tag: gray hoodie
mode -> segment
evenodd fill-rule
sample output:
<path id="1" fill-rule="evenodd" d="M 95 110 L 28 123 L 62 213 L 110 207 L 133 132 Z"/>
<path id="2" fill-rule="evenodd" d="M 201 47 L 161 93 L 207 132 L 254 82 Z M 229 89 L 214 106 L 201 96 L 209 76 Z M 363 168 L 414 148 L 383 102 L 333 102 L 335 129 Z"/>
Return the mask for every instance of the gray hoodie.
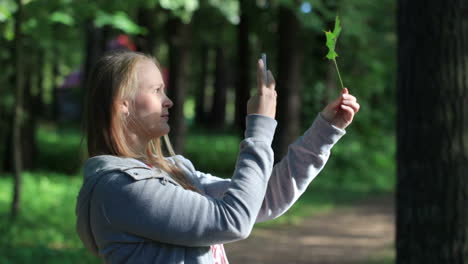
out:
<path id="1" fill-rule="evenodd" d="M 103 258 L 106 263 L 213 263 L 210 245 L 227 243 L 247 238 L 255 223 L 271 220 L 285 213 L 306 189 L 308 185 L 324 166 L 329 157 L 331 148 L 346 132 L 331 125 L 319 114 L 310 128 L 289 147 L 287 155 L 273 167 L 273 154 L 271 144 L 276 126 L 276 120 L 260 115 L 248 115 L 245 138 L 240 144 L 240 150 L 233 175 L 230 179 L 222 179 L 196 170 L 190 161 L 179 155 L 167 158 L 172 163 L 180 167 L 202 194 L 184 189 L 162 170 L 150 167 L 139 160 L 108 155 L 95 156 L 87 160 L 84 166 L 84 182 L 77 199 L 76 211 L 77 219 L 77 232 L 85 247 L 95 255 Z"/>

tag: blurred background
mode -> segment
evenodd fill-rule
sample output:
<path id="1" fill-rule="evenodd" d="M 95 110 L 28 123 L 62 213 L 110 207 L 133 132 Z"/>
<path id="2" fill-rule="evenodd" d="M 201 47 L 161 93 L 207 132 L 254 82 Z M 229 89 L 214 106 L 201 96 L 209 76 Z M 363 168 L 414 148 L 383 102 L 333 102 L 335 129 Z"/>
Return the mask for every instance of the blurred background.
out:
<path id="1" fill-rule="evenodd" d="M 279 219 L 258 226 L 258 230 L 300 230 L 311 217 L 353 206 L 360 201 L 384 200 L 375 206 L 375 212 L 385 216 L 383 222 L 393 228 L 393 196 L 396 180 L 396 158 L 397 31 L 396 0 L 309 0 L 135 0 L 131 1 L 23 0 L 0 0 L 0 188 L 0 263 L 100 263 L 85 251 L 75 232 L 75 201 L 82 182 L 81 167 L 87 156 L 80 129 L 86 78 L 98 57 L 108 51 L 121 49 L 139 51 L 155 56 L 161 65 L 169 96 L 175 102 L 171 112 L 171 139 L 177 152 L 190 159 L 198 170 L 222 177 L 231 177 L 245 125 L 246 103 L 256 85 L 256 62 L 262 52 L 267 54 L 268 66 L 276 78 L 278 95 L 278 126 L 273 145 L 276 160 L 285 154 L 289 144 L 307 129 L 324 106 L 340 94 L 341 88 L 333 63 L 326 58 L 325 30 L 333 30 L 336 15 L 340 16 L 343 30 L 337 42 L 338 63 L 344 84 L 361 104 L 361 110 L 343 138 L 335 147 L 326 167 L 292 209 Z M 383 229 L 378 235 L 386 240 L 378 254 L 366 253 L 357 263 L 394 263 L 394 229 Z M 234 248 L 226 253 L 233 263 L 236 254 L 250 255 Z M 235 263 L 264 263 L 259 260 L 244 260 Z M 300 263 L 328 263 L 324 261 L 310 259 Z M 248 246 L 252 252 L 262 245 L 254 244 Z M 348 263 L 342 255 L 343 260 L 329 263 Z M 363 218 L 360 224 L 371 224 Z M 292 259 L 282 263 L 297 263 Z"/>

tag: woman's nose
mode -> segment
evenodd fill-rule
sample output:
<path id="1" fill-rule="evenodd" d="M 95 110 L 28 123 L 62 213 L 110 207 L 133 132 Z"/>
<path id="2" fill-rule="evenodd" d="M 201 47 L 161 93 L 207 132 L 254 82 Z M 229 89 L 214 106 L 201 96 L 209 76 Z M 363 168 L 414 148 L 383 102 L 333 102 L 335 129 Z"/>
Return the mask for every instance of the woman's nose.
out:
<path id="1" fill-rule="evenodd" d="M 171 101 L 167 96 L 165 102 L 164 107 L 169 108 L 171 108 L 173 105 L 172 99 Z"/>

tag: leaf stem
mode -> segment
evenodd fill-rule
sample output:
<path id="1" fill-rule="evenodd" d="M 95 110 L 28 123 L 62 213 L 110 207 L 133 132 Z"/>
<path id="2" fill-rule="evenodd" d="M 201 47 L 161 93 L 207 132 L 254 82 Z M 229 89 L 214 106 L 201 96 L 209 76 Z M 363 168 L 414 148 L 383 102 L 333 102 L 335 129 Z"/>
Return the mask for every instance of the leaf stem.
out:
<path id="1" fill-rule="evenodd" d="M 340 72 L 338 68 L 338 66 L 336 60 L 337 59 L 333 59 L 338 75 L 341 85 L 341 86 L 343 90 L 344 86 L 341 78 Z"/>

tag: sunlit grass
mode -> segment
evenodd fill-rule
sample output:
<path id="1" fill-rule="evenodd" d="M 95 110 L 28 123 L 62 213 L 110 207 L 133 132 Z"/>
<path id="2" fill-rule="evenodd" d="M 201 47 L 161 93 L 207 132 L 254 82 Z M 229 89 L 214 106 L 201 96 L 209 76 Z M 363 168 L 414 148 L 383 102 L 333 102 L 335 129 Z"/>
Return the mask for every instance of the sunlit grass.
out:
<path id="1" fill-rule="evenodd" d="M 93 257 L 84 250 L 75 231 L 75 218 L 74 207 L 77 194 L 81 185 L 81 177 L 69 177 L 65 175 L 53 173 L 34 173 L 24 172 L 23 177 L 23 182 L 21 196 L 21 209 L 19 217 L 14 222 L 10 222 L 8 217 L 11 202 L 12 182 L 10 175 L 1 175 L 0 184 L 3 188 L 0 194 L 0 233 L 0 263 L 58 263 L 62 259 L 66 263 L 100 263 L 97 261 L 93 261 Z"/>

